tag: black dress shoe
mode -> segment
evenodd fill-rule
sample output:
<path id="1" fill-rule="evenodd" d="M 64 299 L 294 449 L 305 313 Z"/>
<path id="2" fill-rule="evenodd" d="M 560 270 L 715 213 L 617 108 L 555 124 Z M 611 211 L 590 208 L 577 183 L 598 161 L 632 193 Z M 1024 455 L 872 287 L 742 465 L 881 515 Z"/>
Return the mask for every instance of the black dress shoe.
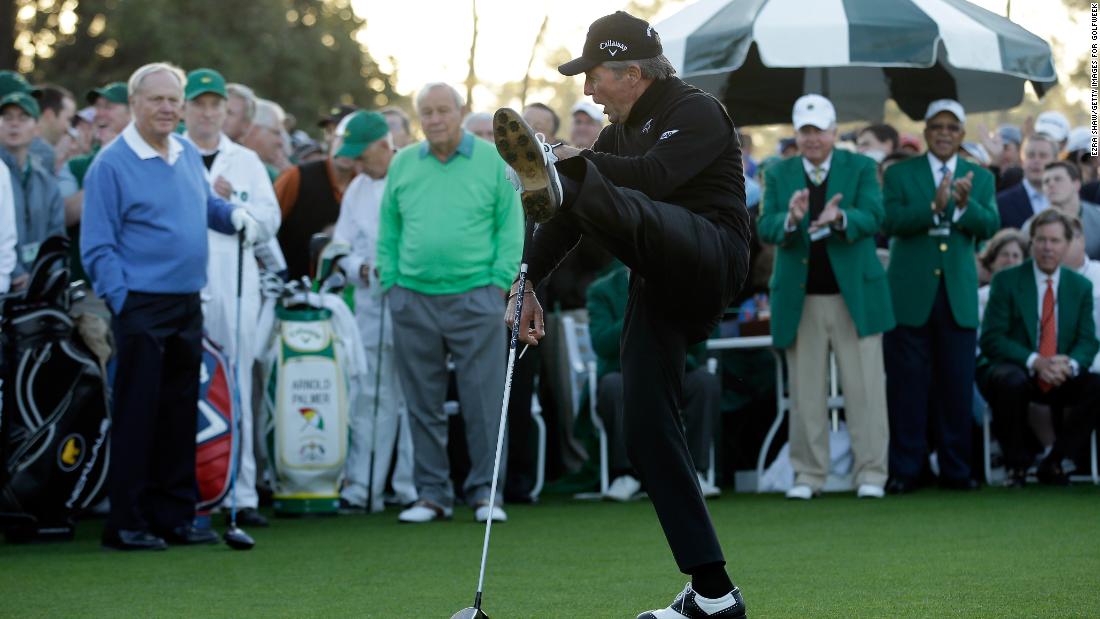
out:
<path id="1" fill-rule="evenodd" d="M 682 617 L 686 619 L 706 619 L 712 617 L 716 619 L 744 619 L 746 615 L 746 608 L 739 588 L 734 587 L 720 608 L 711 608 L 704 610 L 696 599 L 698 594 L 692 589 L 690 583 L 685 588 L 675 599 L 668 608 L 644 612 L 638 615 L 636 619 L 654 619 L 668 617 Z"/>
<path id="2" fill-rule="evenodd" d="M 244 508 L 237 511 L 236 518 L 238 526 L 245 527 L 253 527 L 264 528 L 269 526 L 269 521 L 255 508 Z M 231 513 L 227 512 L 225 520 L 227 525 L 231 524 Z"/>
<path id="3" fill-rule="evenodd" d="M 108 529 L 103 532 L 101 540 L 103 548 L 128 551 L 149 550 L 167 550 L 167 545 L 164 539 L 144 530 L 114 530 Z"/>
<path id="4" fill-rule="evenodd" d="M 164 539 L 168 544 L 175 545 L 191 545 L 214 544 L 219 542 L 219 538 L 216 532 L 211 529 L 202 529 L 189 525 L 177 527 L 171 530 L 162 533 Z"/>
<path id="5" fill-rule="evenodd" d="M 941 489 L 961 491 L 973 491 L 980 489 L 980 484 L 975 480 L 971 478 L 964 478 L 962 479 L 941 477 L 939 483 Z"/>
<path id="6" fill-rule="evenodd" d="M 1045 485 L 1062 486 L 1069 486 L 1069 477 L 1063 470 L 1059 463 L 1054 462 L 1051 457 L 1047 457 L 1039 465 L 1037 469 L 1037 477 L 1040 483 Z"/>
<path id="7" fill-rule="evenodd" d="M 907 494 L 916 491 L 919 487 L 918 483 L 914 480 L 909 480 L 901 478 L 891 478 L 885 488 L 887 493 L 894 495 Z"/>

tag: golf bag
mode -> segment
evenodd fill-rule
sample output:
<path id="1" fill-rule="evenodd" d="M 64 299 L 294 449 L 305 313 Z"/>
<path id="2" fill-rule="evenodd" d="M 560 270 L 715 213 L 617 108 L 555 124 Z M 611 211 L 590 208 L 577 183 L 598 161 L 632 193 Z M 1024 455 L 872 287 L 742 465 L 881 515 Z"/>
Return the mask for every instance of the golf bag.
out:
<path id="1" fill-rule="evenodd" d="M 196 444 L 196 478 L 199 494 L 197 510 L 201 512 L 219 504 L 229 491 L 231 481 L 233 452 L 237 438 L 233 412 L 233 377 L 228 363 L 220 347 L 204 335 L 202 363 L 200 369 L 200 382 Z"/>
<path id="2" fill-rule="evenodd" d="M 38 538 L 71 538 L 78 514 L 102 498 L 106 490 L 109 456 L 109 410 L 103 368 L 81 339 L 68 312 L 72 302 L 67 265 L 68 240 L 55 236 L 41 245 L 24 292 L 6 297 L 2 314 L 2 358 L 3 395 L 0 416 L 0 525 L 9 539 L 23 541 Z"/>
<path id="3" fill-rule="evenodd" d="M 351 316 L 342 300 L 334 295 L 304 292 L 294 296 L 299 300 L 284 301 L 276 308 L 273 334 L 264 362 L 265 383 L 264 414 L 265 441 L 269 463 L 274 473 L 274 507 L 277 514 L 336 513 L 339 506 L 339 492 L 347 452 L 349 403 L 358 391 L 360 371 L 352 378 L 344 364 L 358 365 L 353 352 L 343 342 L 358 342 L 358 333 L 346 334 L 348 319 L 339 319 L 340 327 L 334 327 L 334 313 L 342 311 Z M 356 328 L 351 317 L 351 330 Z"/>

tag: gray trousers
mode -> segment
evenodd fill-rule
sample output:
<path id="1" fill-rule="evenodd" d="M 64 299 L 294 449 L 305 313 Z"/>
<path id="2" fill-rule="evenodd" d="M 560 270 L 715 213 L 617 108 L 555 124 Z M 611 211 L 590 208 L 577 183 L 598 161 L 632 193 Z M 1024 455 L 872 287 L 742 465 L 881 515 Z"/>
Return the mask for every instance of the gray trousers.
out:
<path id="1" fill-rule="evenodd" d="M 453 507 L 454 499 L 447 450 L 448 422 L 443 409 L 448 379 L 446 362 L 448 353 L 454 361 L 461 413 L 464 419 L 471 469 L 464 483 L 465 498 L 472 505 L 489 499 L 506 368 L 507 336 L 503 321 L 504 300 L 500 288 L 488 286 L 453 295 L 425 295 L 395 285 L 388 293 L 393 326 L 396 366 L 407 400 L 414 454 L 414 482 L 420 498 L 444 507 Z M 505 479 L 504 463 L 508 462 L 506 444 L 499 479 Z M 502 490 L 498 487 L 497 504 L 503 504 Z"/>
<path id="2" fill-rule="evenodd" d="M 720 407 L 721 385 L 718 376 L 710 374 L 704 366 L 684 374 L 681 416 L 689 451 L 697 471 L 702 472 L 709 468 L 710 452 L 714 439 L 715 425 Z M 612 478 L 624 474 L 634 474 L 628 457 L 623 427 L 624 420 L 623 401 L 623 377 L 621 372 L 610 372 L 600 379 L 597 400 L 597 410 L 608 434 L 609 452 L 609 471 Z"/>

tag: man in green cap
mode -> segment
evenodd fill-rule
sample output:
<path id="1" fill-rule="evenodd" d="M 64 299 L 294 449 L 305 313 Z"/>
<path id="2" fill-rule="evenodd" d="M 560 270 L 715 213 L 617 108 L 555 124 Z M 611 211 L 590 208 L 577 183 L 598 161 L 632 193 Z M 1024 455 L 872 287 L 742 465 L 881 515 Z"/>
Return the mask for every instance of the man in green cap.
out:
<path id="1" fill-rule="evenodd" d="M 83 185 L 84 177 L 101 148 L 110 142 L 125 129 L 131 120 L 126 82 L 113 82 L 90 91 L 86 95 L 87 102 L 93 106 L 95 110 L 93 129 L 94 146 L 90 152 L 70 159 L 57 173 L 58 182 L 64 202 L 69 236 L 73 239 L 71 265 L 74 280 L 86 277 L 79 256 L 80 223 L 83 209 Z"/>
<path id="2" fill-rule="evenodd" d="M 418 498 L 412 478 L 413 452 L 403 392 L 395 370 L 392 325 L 388 309 L 378 294 L 378 279 L 375 262 L 379 222 L 379 209 L 388 171 L 395 149 L 386 117 L 377 112 L 359 110 L 348 115 L 342 133 L 334 136 L 335 157 L 354 162 L 358 173 L 345 191 L 334 231 L 334 240 L 348 243 L 352 251 L 339 265 L 356 284 L 355 312 L 368 363 L 379 364 L 377 387 L 374 380 L 367 381 L 363 399 L 372 409 L 359 411 L 351 416 L 351 438 L 346 467 L 346 483 L 341 493 L 341 503 L 346 508 L 380 511 L 384 508 L 383 496 L 395 441 L 399 441 L 393 473 L 392 486 L 399 502 L 406 505 Z M 374 454 L 383 454 L 371 465 L 372 443 Z"/>
<path id="3" fill-rule="evenodd" d="M 37 133 L 37 125 L 40 109 L 35 99 L 27 92 L 13 92 L 0 99 L 0 147 L 11 173 L 17 232 L 17 260 L 12 279 L 12 289 L 21 289 L 26 283 L 29 267 L 33 262 L 41 243 L 50 236 L 65 234 L 63 202 L 54 175 L 30 151 L 30 146 Z"/>
<path id="4" fill-rule="evenodd" d="M 41 95 L 41 91 L 32 87 L 23 75 L 17 72 L 9 70 L 0 71 L 0 98 L 16 92 L 26 93 L 37 100 Z M 55 154 L 52 145 L 40 136 L 36 135 L 30 146 L 30 153 L 38 159 L 43 168 L 52 172 L 55 170 Z M 12 165 L 9 160 L 8 165 Z"/>
<path id="5" fill-rule="evenodd" d="M 222 75 L 212 69 L 202 68 L 188 73 L 184 94 L 186 102 L 184 112 L 185 136 L 198 150 L 205 167 L 206 179 L 216 194 L 235 206 L 243 207 L 259 225 L 257 244 L 245 248 L 243 270 L 241 335 L 238 341 L 235 334 L 237 269 L 225 266 L 235 264 L 238 258 L 238 241 L 234 235 L 207 229 L 209 255 L 206 287 L 202 290 L 204 327 L 209 337 L 222 346 L 227 355 L 240 363 L 239 386 L 241 393 L 241 447 L 238 474 L 234 490 L 238 523 L 247 526 L 266 526 L 268 521 L 257 511 L 256 470 L 253 442 L 252 386 L 251 381 L 261 302 L 257 253 L 277 232 L 281 218 L 273 187 L 263 164 L 256 153 L 231 141 L 222 131 L 228 116 L 226 83 Z M 241 352 L 235 348 L 239 340 Z"/>

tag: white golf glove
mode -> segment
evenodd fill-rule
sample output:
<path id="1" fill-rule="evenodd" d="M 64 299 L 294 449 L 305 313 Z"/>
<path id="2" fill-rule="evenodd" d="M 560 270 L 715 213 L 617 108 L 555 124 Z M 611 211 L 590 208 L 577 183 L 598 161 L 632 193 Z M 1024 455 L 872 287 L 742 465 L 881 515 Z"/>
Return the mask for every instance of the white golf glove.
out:
<path id="1" fill-rule="evenodd" d="M 259 233 L 259 226 L 257 221 L 249 214 L 245 208 L 236 208 L 231 212 L 230 219 L 236 231 L 242 232 L 243 230 L 245 245 L 253 245 Z"/>

